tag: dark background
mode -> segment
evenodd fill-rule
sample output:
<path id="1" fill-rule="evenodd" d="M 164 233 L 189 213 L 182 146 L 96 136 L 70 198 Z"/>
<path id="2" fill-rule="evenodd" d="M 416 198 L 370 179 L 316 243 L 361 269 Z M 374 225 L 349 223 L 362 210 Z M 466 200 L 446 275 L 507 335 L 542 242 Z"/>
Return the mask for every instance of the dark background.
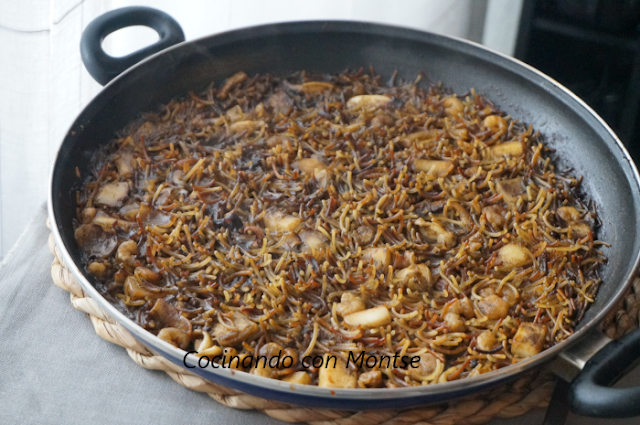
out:
<path id="1" fill-rule="evenodd" d="M 640 124 L 638 118 L 640 100 L 640 0 L 524 0 L 515 56 L 545 73 L 569 88 L 590 105 L 614 130 L 630 152 L 636 163 L 640 163 Z"/>

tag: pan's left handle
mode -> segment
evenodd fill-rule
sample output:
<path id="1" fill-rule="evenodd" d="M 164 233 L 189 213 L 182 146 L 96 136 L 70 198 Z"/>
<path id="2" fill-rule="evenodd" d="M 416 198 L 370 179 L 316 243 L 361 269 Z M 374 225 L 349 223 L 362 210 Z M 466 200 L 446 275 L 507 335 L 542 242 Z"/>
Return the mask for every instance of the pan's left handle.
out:
<path id="1" fill-rule="evenodd" d="M 152 55 L 173 45 L 183 42 L 185 37 L 181 27 L 171 16 L 159 10 L 147 7 L 133 6 L 118 9 L 105 13 L 92 21 L 83 32 L 81 40 L 81 56 L 84 64 L 91 76 L 101 85 L 105 85 L 121 73 L 138 62 Z M 120 29 L 138 25 L 146 26 L 155 30 L 160 35 L 160 40 L 153 44 L 126 56 L 117 58 L 109 55 L 102 49 L 102 43 L 106 36 Z"/>
<path id="2" fill-rule="evenodd" d="M 571 409 L 576 413 L 587 416 L 610 418 L 632 417 L 640 415 L 640 386 L 628 388 L 610 388 L 612 384 L 619 380 L 630 365 L 634 364 L 640 356 L 640 329 L 636 329 L 620 339 L 609 342 L 601 348 L 587 361 L 582 370 L 570 385 L 568 398 Z"/>

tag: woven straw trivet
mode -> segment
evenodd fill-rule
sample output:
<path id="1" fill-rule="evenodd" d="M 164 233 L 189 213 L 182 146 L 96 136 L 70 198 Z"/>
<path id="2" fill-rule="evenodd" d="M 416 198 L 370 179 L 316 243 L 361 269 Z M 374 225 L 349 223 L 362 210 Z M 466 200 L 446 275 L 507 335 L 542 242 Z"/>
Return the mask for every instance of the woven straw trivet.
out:
<path id="1" fill-rule="evenodd" d="M 522 415 L 535 408 L 544 408 L 548 406 L 554 387 L 555 379 L 552 373 L 543 368 L 528 374 L 514 382 L 475 396 L 435 406 L 398 410 L 352 411 L 325 409 L 317 409 L 259 398 L 209 382 L 172 363 L 163 357 L 155 355 L 133 337 L 127 330 L 106 314 L 100 306 L 86 294 L 65 266 L 51 234 L 47 245 L 55 257 L 51 267 L 52 280 L 59 287 L 70 293 L 72 307 L 88 314 L 98 335 L 108 341 L 124 347 L 133 361 L 144 368 L 164 371 L 179 384 L 191 390 L 207 393 L 210 397 L 226 406 L 238 409 L 257 409 L 274 418 L 289 422 L 305 422 L 315 425 L 355 425 L 363 423 L 375 425 L 410 425 L 415 424 L 434 425 L 483 424 L 494 418 L 510 418 Z M 617 338 L 638 327 L 638 318 L 640 295 L 640 279 L 636 279 L 633 289 L 616 312 L 605 320 L 603 329 L 609 338 Z"/>

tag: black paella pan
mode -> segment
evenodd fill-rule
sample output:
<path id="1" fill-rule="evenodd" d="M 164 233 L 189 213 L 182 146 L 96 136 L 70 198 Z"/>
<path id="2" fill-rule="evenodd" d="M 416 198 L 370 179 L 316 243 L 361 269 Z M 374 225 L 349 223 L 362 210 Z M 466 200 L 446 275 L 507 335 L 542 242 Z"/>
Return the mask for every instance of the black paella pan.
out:
<path id="1" fill-rule="evenodd" d="M 632 332 L 619 341 L 611 342 L 598 331 L 598 325 L 629 290 L 640 256 L 640 178 L 630 156 L 611 129 L 585 103 L 555 81 L 523 63 L 470 42 L 409 29 L 359 22 L 323 21 L 284 23 L 247 28 L 206 37 L 186 43 L 181 28 L 170 16 L 156 10 L 139 6 L 111 11 L 92 22 L 84 32 L 81 49 L 83 61 L 93 77 L 105 87 L 78 116 L 65 137 L 52 169 L 49 212 L 54 237 L 66 264 L 81 285 L 95 301 L 145 345 L 179 365 L 183 365 L 184 352 L 155 337 L 124 316 L 95 290 L 80 264 L 80 251 L 74 238 L 73 219 L 76 213 L 76 190 L 80 182 L 75 169 L 87 176 L 89 162 L 98 147 L 110 141 L 116 132 L 138 115 L 187 92 L 204 89 L 211 81 L 219 82 L 236 72 L 285 74 L 298 70 L 332 73 L 372 66 L 385 77 L 397 70 L 399 77 L 413 78 L 422 70 L 431 81 L 440 81 L 460 94 L 473 87 L 515 117 L 539 129 L 566 164 L 584 177 L 583 190 L 597 203 L 602 223 L 598 237 L 611 243 L 598 296 L 571 337 L 546 351 L 509 367 L 475 377 L 429 386 L 392 389 L 333 389 L 310 386 L 298 386 L 227 369 L 190 369 L 208 380 L 264 398 L 316 407 L 352 409 L 399 408 L 434 403 L 462 397 L 512 379 L 546 362 L 562 360 L 566 376 L 582 369 L 572 384 L 569 396 L 574 411 L 593 416 L 640 416 L 640 388 L 613 389 L 609 387 L 640 354 L 640 331 Z M 100 46 L 107 34 L 131 25 L 146 25 L 158 31 L 161 40 L 155 44 L 121 59 L 108 56 Z M 196 358 L 187 357 L 187 363 L 193 365 Z"/>

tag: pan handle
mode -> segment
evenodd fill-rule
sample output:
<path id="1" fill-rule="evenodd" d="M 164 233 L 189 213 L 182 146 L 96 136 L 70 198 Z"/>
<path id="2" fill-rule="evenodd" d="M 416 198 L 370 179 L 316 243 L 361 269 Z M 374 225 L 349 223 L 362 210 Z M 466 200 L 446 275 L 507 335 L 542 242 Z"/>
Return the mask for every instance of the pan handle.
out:
<path id="1" fill-rule="evenodd" d="M 83 32 L 80 45 L 82 61 L 90 74 L 99 84 L 105 85 L 125 70 L 149 56 L 171 46 L 185 41 L 185 36 L 179 24 L 169 15 L 159 10 L 147 7 L 135 6 L 121 8 L 105 13 L 92 21 Z M 102 48 L 102 43 L 106 36 L 120 29 L 137 25 L 142 25 L 152 28 L 159 34 L 160 40 L 153 44 L 126 56 L 118 58 L 108 55 Z"/>
<path id="2" fill-rule="evenodd" d="M 611 388 L 610 386 L 622 377 L 630 365 L 640 358 L 640 329 L 637 329 L 618 340 L 611 341 L 602 348 L 585 364 L 583 369 L 571 384 L 568 395 L 570 407 L 575 413 L 586 416 L 609 418 L 618 418 L 640 416 L 640 386 L 628 388 Z"/>

